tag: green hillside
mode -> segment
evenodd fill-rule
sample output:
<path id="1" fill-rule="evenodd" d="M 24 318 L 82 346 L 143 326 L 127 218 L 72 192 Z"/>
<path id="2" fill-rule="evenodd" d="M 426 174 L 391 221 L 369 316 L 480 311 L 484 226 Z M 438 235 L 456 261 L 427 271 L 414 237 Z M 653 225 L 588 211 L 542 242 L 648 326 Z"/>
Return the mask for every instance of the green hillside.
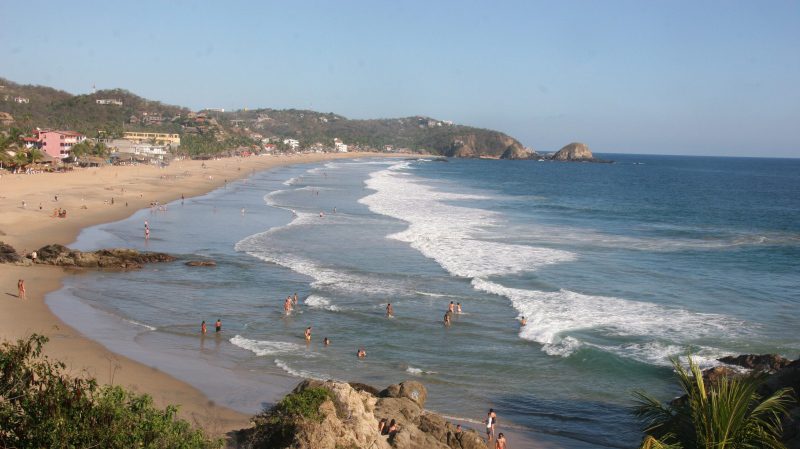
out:
<path id="1" fill-rule="evenodd" d="M 325 148 L 333 148 L 333 139 L 338 138 L 350 146 L 381 151 L 388 147 L 455 157 L 500 157 L 504 154 L 520 154 L 526 151 L 517 140 L 501 132 L 459 125 L 421 116 L 392 119 L 352 120 L 336 114 L 294 109 L 284 110 L 263 109 L 222 112 L 207 111 L 204 118 L 197 118 L 186 108 L 149 100 L 122 89 L 103 90 L 90 94 L 76 95 L 44 86 L 22 85 L 0 78 L 0 112 L 10 113 L 16 121 L 1 126 L 6 129 L 13 127 L 26 131 L 36 127 L 76 130 L 90 137 L 102 136 L 117 137 L 124 131 L 139 131 L 181 133 L 183 143 L 181 151 L 192 155 L 221 153 L 236 147 L 260 145 L 257 133 L 275 143 L 290 138 L 299 140 L 302 148 L 317 144 Z M 115 100 L 123 104 L 98 104 L 96 100 Z M 28 102 L 15 102 L 14 97 L 24 97 Z"/>

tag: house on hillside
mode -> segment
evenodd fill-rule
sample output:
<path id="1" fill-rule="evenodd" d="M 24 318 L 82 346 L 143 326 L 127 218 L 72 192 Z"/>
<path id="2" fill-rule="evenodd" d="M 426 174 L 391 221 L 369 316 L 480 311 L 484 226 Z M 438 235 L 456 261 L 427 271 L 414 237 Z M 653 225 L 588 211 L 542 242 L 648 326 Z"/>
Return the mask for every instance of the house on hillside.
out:
<path id="1" fill-rule="evenodd" d="M 18 96 L 17 96 L 13 98 L 13 101 L 16 103 L 23 104 L 27 104 L 30 102 L 29 98 Z"/>
<path id="2" fill-rule="evenodd" d="M 54 130 L 44 130 L 36 129 L 33 133 L 33 137 L 25 139 L 26 143 L 41 149 L 45 153 L 53 158 L 64 159 L 69 157 L 71 148 L 76 144 L 84 141 L 86 137 L 80 133 L 72 131 Z"/>
<path id="3" fill-rule="evenodd" d="M 283 143 L 289 146 L 292 150 L 296 150 L 299 147 L 300 143 L 298 140 L 294 139 L 285 139 L 284 138 Z"/>
<path id="4" fill-rule="evenodd" d="M 95 104 L 106 105 L 113 105 L 122 106 L 123 104 L 122 100 L 116 99 L 97 99 Z"/>
<path id="5" fill-rule="evenodd" d="M 343 153 L 347 153 L 348 151 L 348 145 L 343 143 L 342 139 L 336 138 L 334 140 L 334 146 L 337 152 Z"/>

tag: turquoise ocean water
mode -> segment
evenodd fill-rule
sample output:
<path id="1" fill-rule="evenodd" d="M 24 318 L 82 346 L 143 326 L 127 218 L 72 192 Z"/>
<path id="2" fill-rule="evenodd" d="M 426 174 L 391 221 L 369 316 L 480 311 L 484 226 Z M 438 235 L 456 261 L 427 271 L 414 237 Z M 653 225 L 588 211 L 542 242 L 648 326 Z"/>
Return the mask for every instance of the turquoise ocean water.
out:
<path id="1" fill-rule="evenodd" d="M 125 220 L 84 230 L 75 245 L 82 249 L 118 246 L 169 252 L 191 259 L 208 257 L 218 261 L 216 268 L 190 268 L 181 263 L 154 265 L 129 273 L 91 273 L 69 278 L 63 290 L 47 299 L 55 312 L 114 350 L 159 367 L 200 387 L 218 402 L 252 413 L 273 400 L 276 378 L 282 393 L 300 377 L 350 379 L 381 386 L 407 379 L 423 381 L 430 390 L 428 407 L 448 415 L 479 421 L 490 406 L 499 411 L 501 424 L 565 437 L 563 441 L 615 447 L 634 447 L 640 436 L 630 414 L 631 390 L 641 388 L 666 398 L 676 394 L 668 358 L 692 353 L 704 367 L 725 354 L 775 352 L 795 358 L 800 355 L 800 160 L 622 155 L 604 155 L 617 163 L 591 164 L 474 160 L 352 160 L 281 168 L 259 173 L 204 196 L 171 203 L 165 211 L 144 210 Z M 201 319 L 211 324 L 220 317 L 224 333 L 201 338 L 198 334 Z M 447 329 L 440 322 L 451 301 L 462 303 L 463 311 Z M 283 299 L 297 291 L 301 301 L 298 310 L 288 317 L 283 314 Z M 313 342 L 305 344 L 302 330 L 313 325 Z M 395 318 L 384 317 L 386 302 L 393 303 Z M 152 229 L 150 242 L 143 241 L 145 219 Z M 354 356 L 361 345 L 369 354 L 363 361 Z M 523 315 L 528 326 L 517 325 Z"/>

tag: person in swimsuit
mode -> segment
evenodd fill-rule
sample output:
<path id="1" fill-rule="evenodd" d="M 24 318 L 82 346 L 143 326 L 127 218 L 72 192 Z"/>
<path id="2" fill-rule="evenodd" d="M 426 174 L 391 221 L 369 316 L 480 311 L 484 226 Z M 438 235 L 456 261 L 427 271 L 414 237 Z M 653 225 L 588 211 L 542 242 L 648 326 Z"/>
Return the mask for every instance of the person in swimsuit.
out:
<path id="1" fill-rule="evenodd" d="M 462 307 L 459 301 L 456 306 L 456 312 L 457 314 L 461 314 L 462 312 Z"/>
<path id="2" fill-rule="evenodd" d="M 449 303 L 448 310 L 450 313 L 454 313 L 455 311 L 455 305 L 453 301 L 452 301 Z"/>
<path id="3" fill-rule="evenodd" d="M 366 356 L 366 352 L 364 348 L 362 347 L 358 349 L 357 353 L 357 357 L 360 358 L 365 358 Z"/>
<path id="4" fill-rule="evenodd" d="M 145 230 L 145 239 L 149 241 L 150 229 L 146 227 Z"/>
<path id="5" fill-rule="evenodd" d="M 218 319 L 215 324 L 215 332 L 217 333 L 221 332 L 222 328 L 222 324 L 220 319 Z"/>
<path id="6" fill-rule="evenodd" d="M 451 323 L 451 315 L 450 311 L 448 311 L 444 314 L 443 323 L 444 325 L 449 327 Z"/>
<path id="7" fill-rule="evenodd" d="M 395 420 L 396 419 L 392 419 L 386 429 L 386 434 L 390 436 L 390 437 L 396 434 L 399 429 Z"/>
<path id="8" fill-rule="evenodd" d="M 284 310 L 286 315 L 290 314 L 292 310 L 292 306 L 291 299 L 288 297 L 287 297 L 284 303 Z"/>
<path id="9" fill-rule="evenodd" d="M 312 327 L 310 326 L 308 327 L 307 327 L 304 333 L 305 339 L 308 342 L 310 342 L 311 338 L 311 333 Z"/>
<path id="10" fill-rule="evenodd" d="M 24 281 L 23 279 L 19 279 L 18 282 L 18 297 L 23 300 L 26 299 L 26 290 L 25 286 Z"/>
<path id="11" fill-rule="evenodd" d="M 519 321 L 521 327 L 522 326 L 526 326 L 527 322 L 527 321 L 525 317 L 526 316 L 522 316 Z"/>
<path id="12" fill-rule="evenodd" d="M 498 439 L 497 437 L 495 448 L 498 449 L 507 449 L 507 442 L 505 437 L 503 433 L 502 432 L 498 434 Z"/>
<path id="13" fill-rule="evenodd" d="M 293 304 L 293 305 L 297 305 L 298 301 L 298 296 L 297 292 L 295 292 L 292 300 Z"/>
<path id="14" fill-rule="evenodd" d="M 391 318 L 392 316 L 393 318 L 393 308 L 391 304 L 392 303 L 388 303 L 386 309 L 386 316 Z"/>
<path id="15" fill-rule="evenodd" d="M 202 334 L 206 334 L 207 332 L 206 322 L 203 320 L 201 324 L 201 332 Z"/>
<path id="16" fill-rule="evenodd" d="M 323 343 L 325 347 L 326 346 L 330 345 L 330 341 L 328 337 L 326 337 L 323 339 Z"/>
<path id="17" fill-rule="evenodd" d="M 491 408 L 487 414 L 487 419 L 484 421 L 486 425 L 486 430 L 488 441 L 492 441 L 494 437 L 494 433 L 496 420 L 496 413 Z"/>

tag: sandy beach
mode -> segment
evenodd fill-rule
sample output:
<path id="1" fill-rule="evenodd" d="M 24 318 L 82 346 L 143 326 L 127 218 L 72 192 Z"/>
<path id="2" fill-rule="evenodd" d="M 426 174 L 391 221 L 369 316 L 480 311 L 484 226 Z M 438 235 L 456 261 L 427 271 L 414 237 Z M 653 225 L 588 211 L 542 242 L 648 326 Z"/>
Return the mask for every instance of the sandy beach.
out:
<path id="1" fill-rule="evenodd" d="M 150 166 L 112 166 L 61 173 L 26 175 L 3 175 L 0 182 L 0 240 L 26 253 L 50 243 L 69 245 L 84 227 L 123 219 L 156 201 L 162 203 L 203 194 L 255 172 L 283 165 L 319 162 L 324 160 L 379 155 L 373 154 L 348 153 L 344 154 L 310 154 L 286 156 L 263 156 L 202 161 L 176 161 L 165 168 Z M 126 386 L 135 391 L 150 394 L 158 405 L 179 404 L 182 417 L 202 426 L 215 435 L 248 426 L 250 416 L 216 405 L 197 389 L 160 371 L 109 351 L 100 344 L 87 338 L 54 315 L 44 302 L 45 295 L 60 288 L 62 278 L 70 273 L 57 267 L 0 265 L 0 282 L 3 294 L 0 298 L 0 339 L 15 340 L 37 332 L 50 338 L 45 352 L 53 358 L 63 361 L 74 375 L 88 375 L 97 378 L 99 382 Z M 27 300 L 17 298 L 17 279 L 26 280 Z M 54 218 L 53 211 L 58 208 L 68 211 L 66 218 Z"/>

